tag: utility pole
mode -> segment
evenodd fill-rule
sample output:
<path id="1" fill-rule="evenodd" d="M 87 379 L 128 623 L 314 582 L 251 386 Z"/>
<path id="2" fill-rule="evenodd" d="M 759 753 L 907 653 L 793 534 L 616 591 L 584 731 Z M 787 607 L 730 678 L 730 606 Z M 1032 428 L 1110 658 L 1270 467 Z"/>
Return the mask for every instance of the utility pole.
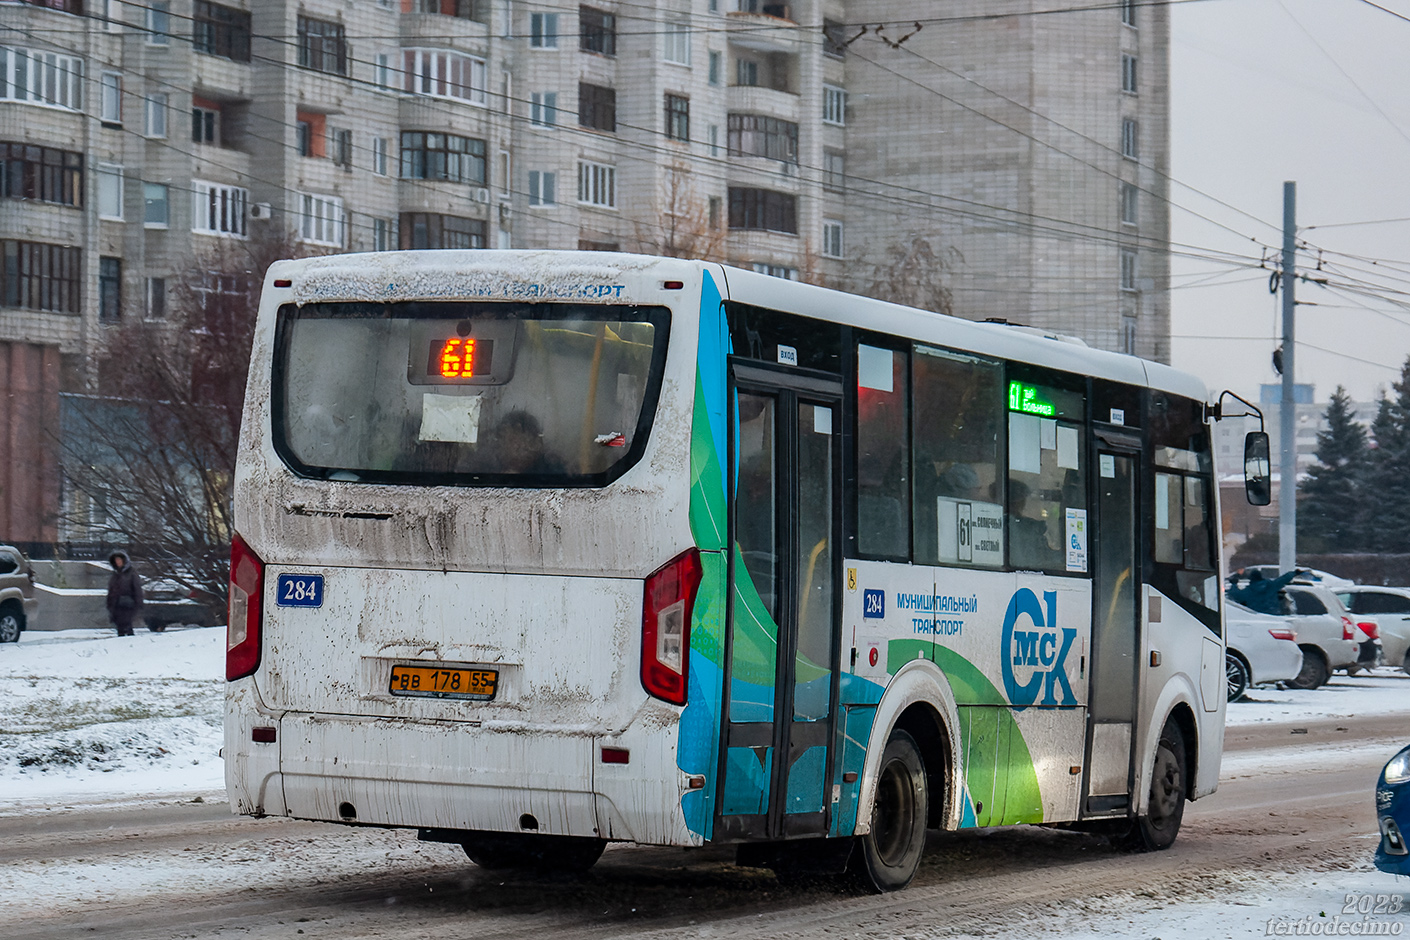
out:
<path id="1" fill-rule="evenodd" d="M 1279 567 L 1282 574 L 1294 569 L 1296 565 L 1296 478 L 1297 469 L 1295 377 L 1295 322 L 1296 182 L 1285 180 L 1284 189 L 1282 272 L 1282 383 L 1280 412 Z"/>

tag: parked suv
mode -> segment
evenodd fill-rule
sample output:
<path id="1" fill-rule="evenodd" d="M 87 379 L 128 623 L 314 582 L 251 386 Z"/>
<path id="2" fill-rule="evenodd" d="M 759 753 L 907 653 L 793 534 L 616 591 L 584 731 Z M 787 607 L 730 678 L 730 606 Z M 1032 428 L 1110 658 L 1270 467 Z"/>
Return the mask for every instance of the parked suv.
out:
<path id="1" fill-rule="evenodd" d="M 1391 588 L 1371 586 L 1353 586 L 1336 590 L 1337 596 L 1344 603 L 1358 623 L 1374 622 L 1378 629 L 1384 662 L 1410 673 L 1410 588 Z"/>
<path id="2" fill-rule="evenodd" d="M 1326 588 L 1295 583 L 1282 590 L 1292 606 L 1291 617 L 1303 656 L 1303 668 L 1297 677 L 1289 682 L 1291 686 L 1302 689 L 1313 689 L 1325 684 L 1336 669 L 1357 668 L 1362 652 L 1354 622 L 1337 596 Z"/>
<path id="3" fill-rule="evenodd" d="M 22 631 L 34 624 L 38 602 L 34 589 L 34 574 L 27 557 L 15 547 L 0 544 L 0 642 L 17 642 Z"/>

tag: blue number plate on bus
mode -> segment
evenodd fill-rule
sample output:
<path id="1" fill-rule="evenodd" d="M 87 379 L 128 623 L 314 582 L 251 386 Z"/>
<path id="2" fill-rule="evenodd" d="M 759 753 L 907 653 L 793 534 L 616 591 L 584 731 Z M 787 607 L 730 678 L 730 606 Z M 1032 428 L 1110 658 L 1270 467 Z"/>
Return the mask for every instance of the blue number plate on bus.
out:
<path id="1" fill-rule="evenodd" d="M 321 607 L 323 602 L 324 586 L 324 575 L 304 574 L 280 574 L 277 580 L 277 606 L 286 607 Z"/>

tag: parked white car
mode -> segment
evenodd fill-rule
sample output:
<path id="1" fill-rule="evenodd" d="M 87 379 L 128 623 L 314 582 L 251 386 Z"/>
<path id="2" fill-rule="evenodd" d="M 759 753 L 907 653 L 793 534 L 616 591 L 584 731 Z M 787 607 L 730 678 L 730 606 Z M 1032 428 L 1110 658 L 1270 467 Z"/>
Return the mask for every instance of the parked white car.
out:
<path id="1" fill-rule="evenodd" d="M 1410 588 L 1392 588 L 1365 585 L 1338 589 L 1336 593 L 1358 623 L 1369 621 L 1374 622 L 1378 628 L 1384 662 L 1410 673 Z"/>
<path id="2" fill-rule="evenodd" d="M 1315 689 L 1325 684 L 1335 670 L 1356 667 L 1361 654 L 1354 621 L 1335 594 L 1323 587 L 1295 583 L 1282 589 L 1293 608 L 1290 616 L 1296 631 L 1299 645 L 1304 655 L 1302 671 L 1288 684 L 1301 689 Z"/>
<path id="3" fill-rule="evenodd" d="M 1225 614 L 1227 636 L 1226 669 L 1228 701 L 1237 701 L 1251 685 L 1292 680 L 1298 677 L 1303 667 L 1303 652 L 1298 646 L 1295 628 L 1289 619 L 1256 612 L 1236 602 L 1227 601 Z"/>

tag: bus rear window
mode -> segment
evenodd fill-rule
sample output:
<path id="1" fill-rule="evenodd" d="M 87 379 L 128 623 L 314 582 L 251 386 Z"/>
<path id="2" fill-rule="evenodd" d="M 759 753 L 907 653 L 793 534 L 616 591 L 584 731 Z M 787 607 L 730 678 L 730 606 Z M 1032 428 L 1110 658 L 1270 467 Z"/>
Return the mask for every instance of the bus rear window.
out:
<path id="1" fill-rule="evenodd" d="M 272 407 L 276 449 L 292 468 L 303 475 L 338 480 L 436 485 L 601 486 L 618 477 L 640 458 L 654 413 L 664 359 L 669 317 L 666 308 L 604 305 L 419 302 L 394 304 L 334 303 L 284 306 L 280 313 Z"/>

